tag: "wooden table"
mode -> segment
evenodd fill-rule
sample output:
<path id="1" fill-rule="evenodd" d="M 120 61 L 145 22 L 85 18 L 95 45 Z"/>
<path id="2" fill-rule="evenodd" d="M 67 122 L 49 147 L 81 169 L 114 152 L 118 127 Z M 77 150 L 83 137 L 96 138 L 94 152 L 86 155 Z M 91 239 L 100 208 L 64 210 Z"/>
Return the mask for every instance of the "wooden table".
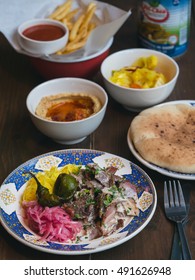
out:
<path id="1" fill-rule="evenodd" d="M 119 259 L 134 260 L 148 259 L 165 260 L 170 258 L 170 254 L 174 229 L 174 225 L 166 219 L 164 212 L 163 201 L 163 182 L 168 178 L 160 174 L 147 168 L 137 161 L 131 153 L 128 147 L 126 138 L 128 129 L 133 118 L 137 114 L 127 111 L 109 97 L 109 102 L 106 114 L 104 120 L 98 129 L 81 143 L 70 146 L 64 146 L 53 142 L 38 131 L 34 126 L 31 121 L 27 111 L 25 102 L 27 96 L 31 89 L 44 81 L 34 70 L 25 56 L 16 53 L 1 34 L 0 39 L 0 95 L 1 99 L 0 106 L 0 165 L 1 169 L 0 176 L 0 183 L 17 167 L 26 161 L 41 154 L 56 150 L 71 148 L 86 148 L 99 150 L 115 154 L 130 160 L 137 164 L 145 170 L 153 181 L 156 187 L 158 198 L 158 202 L 156 211 L 152 219 L 143 231 L 133 238 L 120 246 L 95 254 L 79 256 L 53 255 L 35 250 L 22 244 L 9 235 L 5 229 L 0 225 L 0 259 L 4 259 L 8 260 L 13 259 L 18 260 L 41 259 L 62 259 L 66 260 L 77 259 L 94 259 L 98 260 L 103 259 L 108 260 Z M 188 51 L 182 56 L 177 59 L 180 69 L 180 75 L 176 86 L 173 92 L 166 101 L 186 99 L 195 99 L 194 85 L 195 81 L 194 70 L 195 72 L 195 57 L 194 53 L 195 45 L 195 25 L 194 6 L 192 12 L 190 44 Z M 116 35 L 111 50 L 113 52 L 123 49 L 137 47 L 136 6 L 134 6 L 133 13 Z M 189 220 L 186 227 L 186 232 L 193 259 L 195 259 L 195 183 L 192 181 L 185 181 L 191 192 L 190 201 L 191 205 L 189 215 Z M 133 6 L 137 1 L 110 1 L 107 2 L 126 10 Z M 101 84 L 103 84 L 99 72 L 93 80 Z"/>

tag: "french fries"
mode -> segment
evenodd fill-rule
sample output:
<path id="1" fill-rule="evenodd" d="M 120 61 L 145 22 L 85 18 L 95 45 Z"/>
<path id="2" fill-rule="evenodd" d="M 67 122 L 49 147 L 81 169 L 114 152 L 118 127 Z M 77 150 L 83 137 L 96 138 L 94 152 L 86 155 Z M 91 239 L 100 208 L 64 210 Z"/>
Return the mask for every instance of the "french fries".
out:
<path id="1" fill-rule="evenodd" d="M 56 8 L 49 16 L 50 19 L 52 19 L 60 21 L 65 24 L 68 27 L 69 31 L 69 39 L 67 45 L 62 49 L 57 52 L 58 55 L 70 53 L 79 49 L 83 47 L 86 43 L 89 36 L 91 32 L 96 26 L 95 22 L 92 21 L 93 16 L 96 10 L 96 4 L 93 2 L 89 3 L 84 12 L 80 9 L 78 8 L 72 9 L 72 4 L 73 0 L 67 0 L 66 2 Z"/>
<path id="2" fill-rule="evenodd" d="M 71 30 L 70 31 L 69 39 L 70 41 L 74 41 L 76 37 L 79 32 L 78 32 L 81 25 L 84 19 L 84 15 L 82 13 L 81 15 L 74 24 Z"/>
<path id="3" fill-rule="evenodd" d="M 57 7 L 55 11 L 48 17 L 52 19 L 57 19 L 60 15 L 61 14 L 65 12 L 70 9 L 72 2 L 71 0 L 67 0 L 65 3 Z"/>

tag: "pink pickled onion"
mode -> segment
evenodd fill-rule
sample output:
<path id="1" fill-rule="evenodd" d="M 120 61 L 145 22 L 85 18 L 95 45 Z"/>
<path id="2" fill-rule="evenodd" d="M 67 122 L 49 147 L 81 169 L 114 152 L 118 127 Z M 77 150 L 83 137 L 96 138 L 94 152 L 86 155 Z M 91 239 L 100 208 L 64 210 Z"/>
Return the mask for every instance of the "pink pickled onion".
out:
<path id="1" fill-rule="evenodd" d="M 82 227 L 82 223 L 72 220 L 70 216 L 66 212 L 66 211 L 59 206 L 51 207 L 52 208 L 47 207 L 43 207 L 39 205 L 35 200 L 30 202 L 23 202 L 23 204 L 30 229 L 40 235 L 42 240 L 52 241 L 65 242 L 76 239 L 77 234 L 81 231 Z"/>

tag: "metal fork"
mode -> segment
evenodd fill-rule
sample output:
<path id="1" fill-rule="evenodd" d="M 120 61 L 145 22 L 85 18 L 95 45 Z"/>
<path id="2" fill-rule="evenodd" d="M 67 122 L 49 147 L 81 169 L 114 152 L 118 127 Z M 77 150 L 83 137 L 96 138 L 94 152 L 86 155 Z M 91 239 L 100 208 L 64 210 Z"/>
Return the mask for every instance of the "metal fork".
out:
<path id="1" fill-rule="evenodd" d="M 186 219 L 187 215 L 187 212 L 184 198 L 180 182 L 173 181 L 173 184 L 170 180 L 168 185 L 167 187 L 167 182 L 164 183 L 164 205 L 165 211 L 167 218 L 175 222 L 177 225 L 178 230 L 182 248 L 183 258 L 187 260 L 191 259 L 191 255 L 188 244 L 185 234 L 184 228 L 182 222 Z"/>
<path id="2" fill-rule="evenodd" d="M 181 244 L 177 227 L 176 223 L 174 233 L 172 244 L 171 257 L 169 257 L 173 260 L 182 260 L 183 258 L 181 247 Z M 190 184 L 185 182 L 182 186 L 183 193 L 186 205 L 187 214 L 189 213 L 190 205 Z M 188 221 L 188 216 L 184 221 L 183 223 L 184 229 Z"/>

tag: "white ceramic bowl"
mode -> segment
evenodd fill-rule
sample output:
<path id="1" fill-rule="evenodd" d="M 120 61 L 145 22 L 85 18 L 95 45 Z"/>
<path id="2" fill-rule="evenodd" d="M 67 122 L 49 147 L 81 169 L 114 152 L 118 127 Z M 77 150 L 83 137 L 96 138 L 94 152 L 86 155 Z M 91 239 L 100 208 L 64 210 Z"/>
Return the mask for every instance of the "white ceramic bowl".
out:
<path id="1" fill-rule="evenodd" d="M 101 72 L 105 86 L 109 94 L 118 102 L 123 105 L 126 109 L 134 111 L 139 111 L 146 108 L 160 103 L 166 99 L 170 95 L 174 88 L 179 74 L 179 68 L 176 62 L 170 57 L 160 52 L 154 50 L 146 49 L 127 49 L 112 54 L 106 58 L 103 62 L 101 66 Z M 117 85 L 110 81 L 109 79 L 111 76 L 113 70 L 118 70 L 123 67 L 132 65 L 138 58 L 143 57 L 147 57 L 151 55 L 155 55 L 158 59 L 158 65 L 156 68 L 157 71 L 163 73 L 166 77 L 168 81 L 166 84 L 159 87 L 147 89 L 140 89 L 128 88 Z"/>
<path id="2" fill-rule="evenodd" d="M 103 88 L 97 84 L 88 80 L 83 79 L 79 78 L 58 78 L 43 83 L 39 85 L 32 90 L 27 97 L 26 104 L 32 120 L 35 125 L 42 133 L 51 138 L 55 141 L 62 144 L 73 144 L 78 143 L 82 141 L 89 135 L 96 130 L 102 121 L 104 117 L 107 106 L 108 100 L 107 94 Z M 42 97 L 66 92 L 69 93 L 80 92 L 84 92 L 94 96 L 98 97 L 102 104 L 102 107 L 99 112 L 85 119 L 76 121 L 65 122 L 53 121 L 47 120 L 37 116 L 35 113 L 36 108 Z"/>
<path id="3" fill-rule="evenodd" d="M 18 28 L 18 37 L 19 43 L 23 49 L 30 53 L 28 54 L 39 55 L 48 55 L 56 52 L 64 47 L 67 43 L 69 35 L 69 31 L 67 27 L 62 23 L 58 21 L 50 19 L 32 19 L 21 24 Z M 31 28 L 35 28 L 39 29 L 41 27 L 47 27 L 48 25 L 57 29 L 61 34 L 59 38 L 55 39 L 46 39 L 42 40 L 36 39 L 32 39 L 26 36 L 24 32 L 28 31 Z M 47 32 L 42 30 L 43 35 L 45 32 Z M 51 29 L 50 32 L 51 34 Z"/>

